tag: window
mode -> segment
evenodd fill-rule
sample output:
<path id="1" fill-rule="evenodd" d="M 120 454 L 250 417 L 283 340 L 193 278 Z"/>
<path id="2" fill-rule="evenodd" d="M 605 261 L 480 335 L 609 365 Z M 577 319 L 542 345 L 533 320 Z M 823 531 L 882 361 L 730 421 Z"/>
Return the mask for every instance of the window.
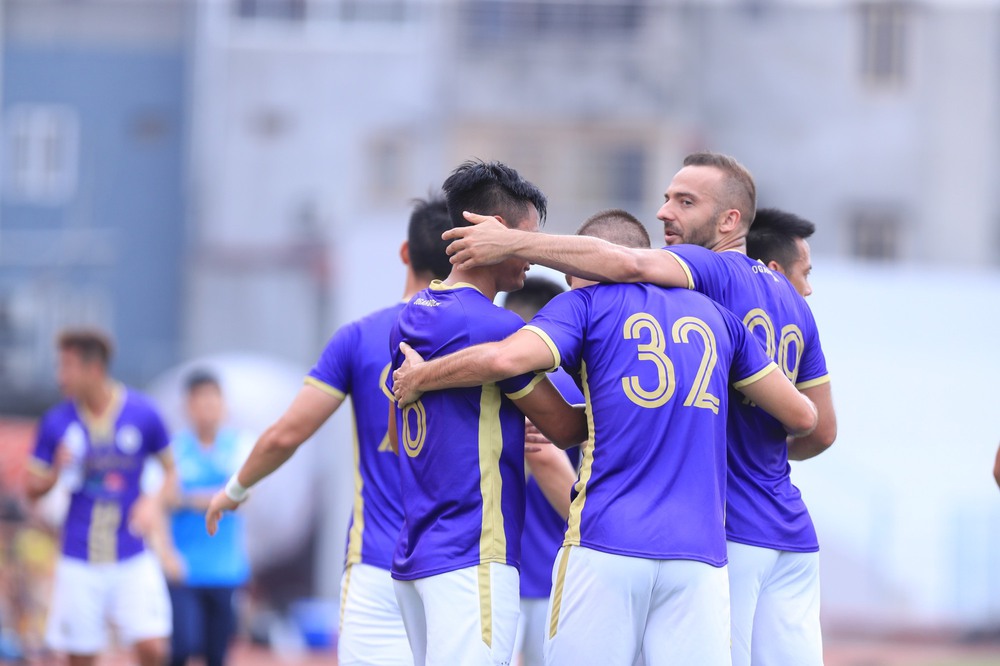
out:
<path id="1" fill-rule="evenodd" d="M 860 5 L 862 28 L 862 73 L 866 81 L 877 84 L 901 84 L 905 77 L 907 11 L 906 6 L 898 2 L 871 2 Z"/>
<path id="2" fill-rule="evenodd" d="M 263 19 L 284 19 L 291 20 L 304 19 L 306 12 L 306 0 L 235 0 L 234 9 L 236 15 L 242 18 Z"/>
<path id="3" fill-rule="evenodd" d="M 467 0 L 463 8 L 463 20 L 473 41 L 486 40 L 495 42 L 508 41 L 528 42 L 540 39 L 562 38 L 573 39 L 588 37 L 597 39 L 601 38 L 631 36 L 640 29 L 644 21 L 644 2 L 633 0 L 610 1 L 556 0 Z"/>
<path id="4" fill-rule="evenodd" d="M 854 256 L 869 259 L 896 260 L 900 255 L 900 244 L 901 224 L 897 214 L 888 212 L 879 213 L 865 212 L 855 216 L 851 226 L 851 251 Z"/>
<path id="5" fill-rule="evenodd" d="M 58 204 L 71 198 L 76 189 L 79 134 L 77 114 L 71 107 L 48 105 L 21 105 L 10 108 L 6 114 L 4 140 L 6 145 L 4 171 L 4 187 L 6 195 L 11 199 L 24 202 Z"/>

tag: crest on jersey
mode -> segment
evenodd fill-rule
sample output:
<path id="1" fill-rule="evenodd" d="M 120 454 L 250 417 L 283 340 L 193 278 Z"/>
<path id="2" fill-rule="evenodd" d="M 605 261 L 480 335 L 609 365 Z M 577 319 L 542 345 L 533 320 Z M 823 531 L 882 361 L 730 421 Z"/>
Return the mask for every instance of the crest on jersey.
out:
<path id="1" fill-rule="evenodd" d="M 134 426 L 130 424 L 126 424 L 119 429 L 117 434 L 116 441 L 117 446 L 123 453 L 131 455 L 136 453 L 142 445 L 142 436 L 140 431 Z"/>

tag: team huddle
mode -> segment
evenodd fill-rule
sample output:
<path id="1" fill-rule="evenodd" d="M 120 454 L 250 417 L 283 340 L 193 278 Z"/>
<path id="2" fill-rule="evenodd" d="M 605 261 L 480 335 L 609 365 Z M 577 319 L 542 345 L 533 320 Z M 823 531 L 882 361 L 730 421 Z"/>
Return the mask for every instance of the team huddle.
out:
<path id="1" fill-rule="evenodd" d="M 644 226 L 625 210 L 604 211 L 589 218 L 574 237 L 539 233 L 548 203 L 540 190 L 504 164 L 469 161 L 458 167 L 441 186 L 445 197 L 417 203 L 399 256 L 408 269 L 402 301 L 336 331 L 284 416 L 262 434 L 242 467 L 209 502 L 206 518 L 209 533 L 250 494 L 248 489 L 279 467 L 351 396 L 354 422 L 354 497 L 342 583 L 339 664 L 510 664 L 517 653 L 525 664 L 669 664 L 806 665 L 823 663 L 819 613 L 818 542 L 807 509 L 789 477 L 789 460 L 813 457 L 834 443 L 836 428 L 829 379 L 815 321 L 808 307 L 808 223 L 778 211 L 757 211 L 754 179 L 736 160 L 716 153 L 690 154 L 666 190 L 659 217 L 667 248 L 652 250 Z M 531 263 L 565 272 L 570 289 L 532 279 L 519 297 Z M 54 454 L 40 446 L 39 461 L 51 466 Z M 508 292 L 507 309 L 493 304 L 499 292 Z M 63 561 L 88 555 L 66 549 Z M 748 239 L 763 256 L 747 256 Z"/>

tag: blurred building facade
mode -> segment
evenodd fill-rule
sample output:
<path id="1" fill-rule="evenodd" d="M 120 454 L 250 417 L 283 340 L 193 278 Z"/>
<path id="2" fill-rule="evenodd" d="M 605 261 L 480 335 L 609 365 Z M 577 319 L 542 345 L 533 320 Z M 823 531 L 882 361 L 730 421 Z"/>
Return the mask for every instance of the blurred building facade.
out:
<path id="1" fill-rule="evenodd" d="M 635 212 L 659 238 L 655 214 L 665 186 L 685 153 L 704 148 L 735 154 L 756 173 L 761 204 L 785 207 L 816 221 L 815 254 L 893 261 L 996 266 L 1000 261 L 1000 193 L 992 184 L 1000 173 L 1000 3 L 872 2 L 617 0 L 186 0 L 3 0 L 2 88 L 4 150 L 0 229 L 0 369 L 4 386 L 50 386 L 50 339 L 58 324 L 84 319 L 105 323 L 122 341 L 118 374 L 137 383 L 184 358 L 227 350 L 275 355 L 306 367 L 335 325 L 396 296 L 395 257 L 411 199 L 434 189 L 457 163 L 472 156 L 508 161 L 543 188 L 551 200 L 548 230 L 568 233 L 599 207 L 622 206 Z"/>
<path id="2" fill-rule="evenodd" d="M 30 410 L 50 399 L 53 392 L 54 336 L 63 325 L 85 323 L 109 328 L 121 342 L 113 365 L 131 381 L 145 381 L 177 359 L 181 342 L 181 255 L 185 215 L 183 186 L 186 117 L 188 112 L 183 11 L 170 3 L 3 1 L 2 7 L 2 107 L 3 113 L 0 221 L 0 398 L 6 408 Z"/>

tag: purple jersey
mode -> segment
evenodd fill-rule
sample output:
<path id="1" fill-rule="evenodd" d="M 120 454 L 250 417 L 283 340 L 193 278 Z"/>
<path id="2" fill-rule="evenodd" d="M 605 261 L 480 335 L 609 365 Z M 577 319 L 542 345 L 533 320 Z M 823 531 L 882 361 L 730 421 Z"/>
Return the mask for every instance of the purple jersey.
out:
<path id="1" fill-rule="evenodd" d="M 665 248 L 680 260 L 690 279 L 690 287 L 723 304 L 746 324 L 787 377 L 800 389 L 828 382 L 829 378 L 816 324 L 809 307 L 784 276 L 771 271 L 762 263 L 736 251 L 717 253 L 698 246 L 683 245 Z M 727 491 L 727 537 L 734 542 L 786 551 L 811 552 L 818 550 L 818 542 L 813 524 L 799 491 L 791 482 L 785 430 L 777 420 L 739 396 L 734 396 L 729 421 L 729 477 Z"/>
<path id="2" fill-rule="evenodd" d="M 381 388 L 390 363 L 388 348 L 389 333 L 404 304 L 400 302 L 344 326 L 334 333 L 305 382 L 341 399 L 351 395 L 354 421 L 354 502 L 348 532 L 346 552 L 346 565 L 360 562 L 388 570 L 403 519 L 400 499 L 398 459 L 389 446 L 387 427 L 389 401 Z"/>
<path id="3" fill-rule="evenodd" d="M 520 573 L 520 597 L 525 598 L 548 598 L 550 594 L 553 562 L 565 536 L 566 522 L 548 502 L 534 477 L 529 475 L 527 482 L 525 519 L 522 537 L 522 561 Z M 583 395 L 571 376 L 561 369 L 549 375 L 550 380 L 567 402 L 573 405 L 585 404 Z M 573 447 L 565 451 L 575 469 L 579 462 L 580 447 Z"/>
<path id="4" fill-rule="evenodd" d="M 691 559 L 722 567 L 726 562 L 724 515 L 726 471 L 726 421 L 729 384 L 741 386 L 757 380 L 776 369 L 740 321 L 725 309 L 701 295 L 680 289 L 664 289 L 646 284 L 606 284 L 559 294 L 527 325 L 549 345 L 558 363 L 571 372 L 579 371 L 587 406 L 591 438 L 582 448 L 580 470 L 571 506 L 565 545 L 580 545 L 609 553 L 653 559 Z"/>
<path id="5" fill-rule="evenodd" d="M 489 562 L 519 566 L 521 536 L 524 514 L 524 417 L 509 398 L 527 395 L 544 375 L 529 374 L 482 386 L 429 392 L 403 409 L 396 408 L 404 521 L 392 564 L 392 577 L 402 580 L 412 580 Z M 501 340 L 519 329 L 523 323 L 517 315 L 498 307 L 473 286 L 466 284 L 449 285 L 436 281 L 429 288 L 417 294 L 402 311 L 389 339 L 393 370 L 404 362 L 398 343 L 405 341 L 428 361 L 479 343 Z M 391 371 L 385 383 L 391 393 Z"/>
<path id="6" fill-rule="evenodd" d="M 67 401 L 55 406 L 42 417 L 31 463 L 48 470 L 52 464 L 58 448 L 61 444 L 74 452 L 76 462 L 71 466 L 80 476 L 72 492 L 64 527 L 63 552 L 66 556 L 95 563 L 120 561 L 145 550 L 141 537 L 131 532 L 128 525 L 129 512 L 140 493 L 140 479 L 145 459 L 165 449 L 169 441 L 164 424 L 148 398 L 119 384 L 114 387 L 112 401 L 105 414 L 96 419 L 80 405 Z"/>

